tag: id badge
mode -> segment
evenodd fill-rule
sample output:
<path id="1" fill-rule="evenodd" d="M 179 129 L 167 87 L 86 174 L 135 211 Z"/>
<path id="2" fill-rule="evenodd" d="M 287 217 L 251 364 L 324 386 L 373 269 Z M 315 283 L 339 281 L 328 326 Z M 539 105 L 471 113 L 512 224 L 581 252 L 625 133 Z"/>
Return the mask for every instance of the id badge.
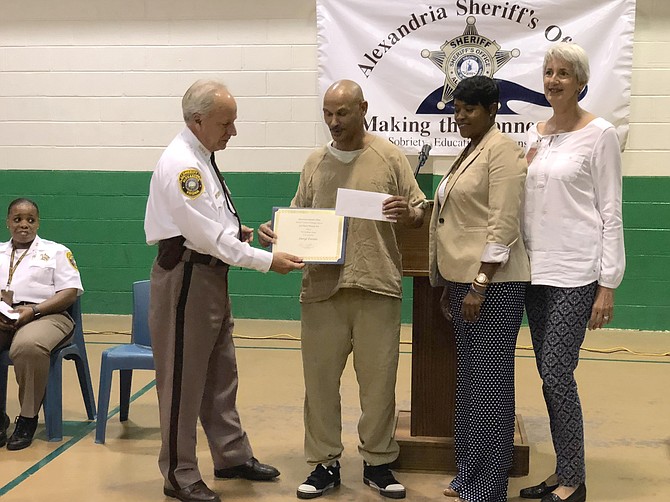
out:
<path id="1" fill-rule="evenodd" d="M 4 290 L 0 290 L 0 299 L 4 302 L 9 305 L 13 305 L 13 294 L 14 294 L 12 290 L 8 290 L 2 289 Z"/>

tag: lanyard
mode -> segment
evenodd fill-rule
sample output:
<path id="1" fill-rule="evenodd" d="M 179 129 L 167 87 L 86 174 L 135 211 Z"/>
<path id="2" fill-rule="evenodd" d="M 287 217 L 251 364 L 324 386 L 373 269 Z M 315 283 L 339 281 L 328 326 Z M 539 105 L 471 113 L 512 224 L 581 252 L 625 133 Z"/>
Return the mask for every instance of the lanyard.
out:
<path id="1" fill-rule="evenodd" d="M 12 247 L 12 251 L 10 259 L 10 264 L 7 284 L 5 290 L 9 290 L 13 277 L 15 271 L 21 262 L 28 252 L 29 248 L 25 250 L 14 265 L 14 260 L 16 251 L 16 247 Z"/>
<path id="2" fill-rule="evenodd" d="M 215 158 L 214 152 L 212 152 L 210 158 L 211 164 L 215 171 L 219 182 L 224 193 L 226 205 L 228 209 L 235 217 L 238 223 L 238 234 L 237 238 L 241 241 L 242 237 L 241 221 L 240 219 L 229 192 L 226 184 L 225 179 L 221 173 L 216 163 Z"/>

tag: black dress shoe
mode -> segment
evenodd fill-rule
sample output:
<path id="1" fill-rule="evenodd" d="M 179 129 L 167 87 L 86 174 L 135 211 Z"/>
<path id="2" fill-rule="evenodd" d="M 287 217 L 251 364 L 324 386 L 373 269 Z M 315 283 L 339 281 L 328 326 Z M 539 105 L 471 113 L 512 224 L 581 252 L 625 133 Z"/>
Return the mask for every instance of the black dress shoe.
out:
<path id="1" fill-rule="evenodd" d="M 275 468 L 269 465 L 260 463 L 254 456 L 244 464 L 228 468 L 215 469 L 214 473 L 216 478 L 242 478 L 255 481 L 268 481 L 273 479 L 280 475 L 280 472 Z"/>
<path id="2" fill-rule="evenodd" d="M 551 493 L 544 496 L 541 500 L 541 502 L 586 502 L 586 488 L 584 482 L 577 487 L 575 492 L 565 499 L 561 499 L 557 494 Z"/>
<path id="3" fill-rule="evenodd" d="M 37 427 L 38 417 L 28 418 L 19 415 L 16 419 L 16 424 L 13 432 L 7 443 L 7 449 L 14 451 L 24 449 L 31 445 Z"/>
<path id="4" fill-rule="evenodd" d="M 221 502 L 220 497 L 214 492 L 210 490 L 202 480 L 201 480 L 179 490 L 177 490 L 170 488 L 164 487 L 164 494 L 169 497 L 175 498 L 184 502 Z"/>
<path id="5" fill-rule="evenodd" d="M 526 488 L 520 490 L 520 498 L 538 499 L 542 499 L 546 495 L 551 493 L 555 489 L 559 486 L 558 483 L 553 485 L 547 485 L 544 481 L 537 485 Z"/>
<path id="6" fill-rule="evenodd" d="M 2 413 L 2 415 L 0 418 L 0 447 L 4 447 L 7 442 L 7 430 L 10 424 L 10 420 L 6 413 Z"/>

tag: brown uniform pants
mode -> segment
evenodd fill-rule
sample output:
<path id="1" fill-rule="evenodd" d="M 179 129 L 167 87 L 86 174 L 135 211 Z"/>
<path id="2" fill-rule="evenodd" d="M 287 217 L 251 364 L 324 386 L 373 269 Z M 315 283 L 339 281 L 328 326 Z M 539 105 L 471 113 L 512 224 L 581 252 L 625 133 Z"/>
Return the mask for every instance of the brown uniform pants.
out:
<path id="1" fill-rule="evenodd" d="M 399 352 L 401 300 L 359 289 L 342 289 L 325 301 L 302 304 L 301 335 L 304 376 L 306 388 L 304 410 L 305 434 L 305 456 L 309 464 L 330 464 L 339 459 L 343 451 L 340 389 L 340 380 L 349 355 L 353 351 L 353 362 L 359 386 L 359 396 L 362 413 L 358 425 L 360 443 L 358 450 L 368 464 L 377 465 L 393 462 L 398 456 L 399 448 L 393 437 L 395 417 L 395 389 Z"/>
<path id="2" fill-rule="evenodd" d="M 69 316 L 64 314 L 50 314 L 28 323 L 20 328 L 15 332 L 0 331 L 0 351 L 9 348 L 9 355 L 12 360 L 19 389 L 20 415 L 29 418 L 37 416 L 45 395 L 48 379 L 51 352 L 56 348 L 64 344 L 70 339 L 74 325 Z"/>
<path id="3" fill-rule="evenodd" d="M 149 321 L 155 364 L 160 416 L 162 443 L 159 459 L 159 466 L 168 486 L 179 489 L 201 480 L 196 457 L 196 424 L 199 417 L 207 437 L 215 469 L 230 467 L 245 463 L 253 454 L 246 433 L 242 428 L 236 406 L 236 398 L 238 382 L 235 350 L 232 339 L 233 323 L 228 295 L 227 266 L 211 266 L 199 263 L 181 262 L 175 268 L 166 271 L 155 262 L 151 274 Z"/>

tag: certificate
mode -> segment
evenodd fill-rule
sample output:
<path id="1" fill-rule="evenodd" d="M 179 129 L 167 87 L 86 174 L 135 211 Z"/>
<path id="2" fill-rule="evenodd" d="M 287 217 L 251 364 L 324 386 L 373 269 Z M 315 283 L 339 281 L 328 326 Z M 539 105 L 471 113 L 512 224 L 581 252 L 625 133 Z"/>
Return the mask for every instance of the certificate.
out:
<path id="1" fill-rule="evenodd" d="M 274 208 L 273 217 L 273 230 L 277 236 L 277 241 L 273 246 L 273 251 L 286 252 L 302 258 L 305 263 L 312 263 L 343 264 L 344 260 L 346 237 L 346 218 L 335 214 L 335 209 L 287 208 Z"/>

